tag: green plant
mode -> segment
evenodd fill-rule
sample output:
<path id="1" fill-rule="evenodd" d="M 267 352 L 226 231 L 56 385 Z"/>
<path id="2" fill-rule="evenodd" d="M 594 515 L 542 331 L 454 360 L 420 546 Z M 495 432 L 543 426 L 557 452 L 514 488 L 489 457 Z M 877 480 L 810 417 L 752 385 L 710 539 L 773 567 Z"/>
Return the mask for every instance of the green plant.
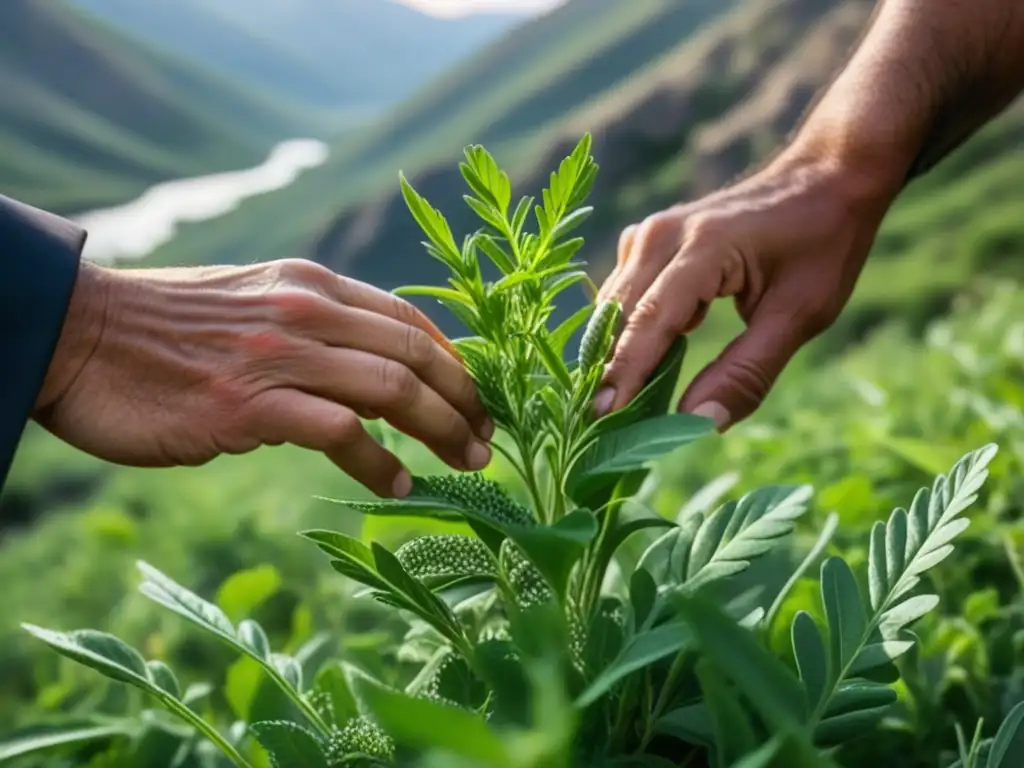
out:
<path id="1" fill-rule="evenodd" d="M 674 522 L 653 512 L 646 503 L 658 484 L 650 463 L 714 431 L 710 420 L 668 411 L 686 348 L 680 338 L 639 396 L 623 411 L 597 419 L 590 406 L 616 333 L 620 310 L 614 303 L 581 311 L 553 329 L 548 326 L 557 295 L 587 277 L 573 257 L 584 242 L 570 234 L 591 212 L 582 206 L 596 173 L 588 135 L 552 175 L 539 206 L 528 196 L 513 206 L 510 179 L 482 147 L 469 147 L 461 169 L 472 193 L 465 199 L 486 225 L 457 244 L 445 219 L 402 178 L 404 198 L 428 238 L 425 249 L 451 271 L 448 287 L 420 286 L 402 292 L 433 297 L 454 313 L 474 335 L 455 343 L 502 435 L 495 445 L 522 482 L 509 488 L 478 474 L 415 477 L 412 495 L 400 500 L 339 501 L 367 515 L 427 517 L 465 523 L 474 535 L 449 533 L 413 538 L 394 551 L 329 529 L 302 533 L 329 557 L 333 569 L 366 587 L 365 594 L 401 613 L 409 627 L 386 674 L 377 678 L 347 661 L 331 660 L 317 641 L 292 656 L 274 652 L 261 626 L 248 618 L 236 625 L 220 609 L 144 563 L 142 593 L 205 630 L 264 670 L 266 687 L 246 721 L 218 728 L 203 718 L 165 663 L 148 661 L 114 636 L 88 630 L 66 634 L 26 627 L 56 651 L 148 694 L 188 726 L 181 741 L 182 761 L 192 759 L 196 745 L 213 745 L 236 766 L 256 766 L 266 752 L 276 768 L 397 765 L 556 768 L 575 766 L 830 766 L 837 748 L 876 727 L 897 699 L 898 660 L 916 645 L 909 627 L 935 607 L 938 597 L 917 590 L 929 569 L 949 556 L 997 450 L 991 444 L 970 453 L 871 530 L 863 579 L 842 556 L 828 556 L 820 566 L 818 615 L 798 610 L 786 624 L 794 665 L 772 653 L 770 639 L 791 594 L 826 550 L 837 523 L 830 517 L 817 540 L 775 593 L 743 589 L 740 577 L 757 560 L 787 561 L 783 544 L 811 500 L 807 486 L 770 486 Z M 1011 716 L 998 742 L 1014 742 L 1021 718 Z M 582 328 L 579 354 L 566 363 L 565 348 Z M 526 230 L 532 212 L 538 230 Z"/>

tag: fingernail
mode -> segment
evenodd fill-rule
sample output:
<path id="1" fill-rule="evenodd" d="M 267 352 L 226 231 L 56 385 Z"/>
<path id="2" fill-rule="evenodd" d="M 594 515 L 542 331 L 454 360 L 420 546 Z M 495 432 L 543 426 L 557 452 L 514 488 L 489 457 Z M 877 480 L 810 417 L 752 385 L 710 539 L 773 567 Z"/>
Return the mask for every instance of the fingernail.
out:
<path id="1" fill-rule="evenodd" d="M 480 431 L 480 437 L 486 441 L 490 441 L 495 432 L 495 423 L 488 417 L 482 425 Z"/>
<path id="2" fill-rule="evenodd" d="M 403 469 L 396 477 L 393 483 L 392 490 L 395 497 L 400 498 L 406 497 L 412 491 L 412 479 L 408 471 Z"/>
<path id="3" fill-rule="evenodd" d="M 489 462 L 491 458 L 491 449 L 483 443 L 477 441 L 473 441 L 468 448 L 466 455 L 466 463 L 468 468 L 474 470 L 479 470 L 484 468 Z"/>
<path id="4" fill-rule="evenodd" d="M 692 411 L 693 415 L 709 418 L 713 420 L 717 429 L 721 430 L 730 423 L 731 419 L 730 413 L 722 404 L 712 401 L 708 401 L 697 406 Z"/>
<path id="5" fill-rule="evenodd" d="M 595 412 L 598 416 L 602 416 L 609 411 L 614 401 L 616 394 L 616 389 L 608 387 L 601 390 L 595 397 L 593 403 L 593 407 Z"/>

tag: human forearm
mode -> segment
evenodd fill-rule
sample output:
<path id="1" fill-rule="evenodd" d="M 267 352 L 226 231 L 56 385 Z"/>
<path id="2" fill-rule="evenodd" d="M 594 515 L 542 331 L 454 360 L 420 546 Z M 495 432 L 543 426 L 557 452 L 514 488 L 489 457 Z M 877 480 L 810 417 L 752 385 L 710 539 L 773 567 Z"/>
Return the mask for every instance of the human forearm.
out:
<path id="1" fill-rule="evenodd" d="M 1010 103 L 1024 86 L 1024 5 L 1017 0 L 881 0 L 868 31 L 850 61 L 813 108 L 785 155 L 813 156 L 841 166 L 863 195 L 894 197 L 909 180 L 927 171 Z"/>

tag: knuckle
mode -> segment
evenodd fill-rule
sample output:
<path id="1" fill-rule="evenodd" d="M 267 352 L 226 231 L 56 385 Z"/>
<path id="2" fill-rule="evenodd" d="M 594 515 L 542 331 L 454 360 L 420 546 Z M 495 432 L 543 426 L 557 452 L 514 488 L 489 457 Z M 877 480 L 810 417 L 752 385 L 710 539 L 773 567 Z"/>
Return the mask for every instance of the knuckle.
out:
<path id="1" fill-rule="evenodd" d="M 287 333 L 279 327 L 268 327 L 239 333 L 236 337 L 236 342 L 243 355 L 244 360 L 249 363 L 281 358 L 286 356 L 292 348 L 293 344 Z"/>
<path id="2" fill-rule="evenodd" d="M 293 289 L 277 291 L 267 296 L 266 300 L 270 308 L 273 321 L 279 326 L 287 328 L 304 327 L 310 324 L 320 311 L 322 299 L 318 296 L 308 291 Z"/>
<path id="3" fill-rule="evenodd" d="M 349 446 L 358 441 L 363 430 L 358 418 L 353 412 L 341 411 L 331 417 L 330 422 L 325 426 L 329 442 L 335 446 L 342 447 Z"/>
<path id="4" fill-rule="evenodd" d="M 394 406 L 403 407 L 411 405 L 416 399 L 418 394 L 418 380 L 409 368 L 392 360 L 383 360 L 379 368 L 379 375 L 380 390 L 385 401 Z"/>
<path id="5" fill-rule="evenodd" d="M 405 330 L 404 345 L 405 357 L 414 368 L 422 368 L 430 365 L 435 359 L 436 344 L 426 332 L 412 325 L 408 325 Z"/>
<path id="6" fill-rule="evenodd" d="M 678 215 L 670 211 L 660 211 L 645 218 L 638 227 L 635 234 L 636 242 L 642 251 L 647 248 L 657 248 L 668 241 L 677 239 L 680 225 Z"/>
<path id="7" fill-rule="evenodd" d="M 727 233 L 727 227 L 724 221 L 718 216 L 703 213 L 691 216 L 685 223 L 685 228 L 687 239 L 690 243 L 697 245 L 713 244 L 721 240 Z"/>
<path id="8" fill-rule="evenodd" d="M 278 273 L 283 282 L 305 284 L 311 283 L 316 284 L 323 282 L 330 275 L 334 275 L 326 267 L 309 259 L 297 258 L 290 258 L 277 261 Z"/>
<path id="9" fill-rule="evenodd" d="M 392 306 L 393 317 L 400 322 L 412 326 L 420 326 L 423 322 L 423 315 L 417 308 L 410 303 L 396 296 L 392 296 L 390 299 Z"/>

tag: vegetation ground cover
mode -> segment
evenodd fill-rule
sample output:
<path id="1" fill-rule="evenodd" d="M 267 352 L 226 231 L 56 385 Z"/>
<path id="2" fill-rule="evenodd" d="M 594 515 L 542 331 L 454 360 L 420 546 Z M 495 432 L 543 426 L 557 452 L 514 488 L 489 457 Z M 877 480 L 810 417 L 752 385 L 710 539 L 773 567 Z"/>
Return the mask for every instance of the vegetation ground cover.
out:
<path id="1" fill-rule="evenodd" d="M 1023 302 L 1017 290 L 983 288 L 976 297 L 967 296 L 952 321 L 931 327 L 926 347 L 916 350 L 904 329 L 892 329 L 832 368 L 805 377 L 801 383 L 773 399 L 762 418 L 728 436 L 659 465 L 659 482 L 648 481 L 622 496 L 662 512 L 658 520 L 680 522 L 661 538 L 644 542 L 642 532 L 629 540 L 621 555 L 621 573 L 634 575 L 616 588 L 614 575 L 609 583 L 626 613 L 611 612 L 612 624 L 626 632 L 618 653 L 599 652 L 597 672 L 584 669 L 584 687 L 574 698 L 585 714 L 591 705 L 604 700 L 621 716 L 623 706 L 649 712 L 652 701 L 628 692 L 630 679 L 659 658 L 681 658 L 679 638 L 696 638 L 688 652 L 703 660 L 685 676 L 693 682 L 686 716 L 678 714 L 659 727 L 660 720 L 628 717 L 617 722 L 640 723 L 640 730 L 597 730 L 606 736 L 603 758 L 622 758 L 633 752 L 642 765 L 677 765 L 653 748 L 646 726 L 660 732 L 667 727 L 702 754 L 701 744 L 718 745 L 711 754 L 725 766 L 740 758 L 754 765 L 818 763 L 808 750 L 812 738 L 819 742 L 842 741 L 860 731 L 871 736 L 846 742 L 835 757 L 841 764 L 946 765 L 957 757 L 957 726 L 965 732 L 963 751 L 968 753 L 975 724 L 984 717 L 977 742 L 997 757 L 985 757 L 990 765 L 1016 765 L 1001 762 L 1007 754 L 1014 760 L 1014 707 L 1022 699 L 1019 672 L 1021 634 L 1019 604 L 1021 584 L 1019 516 L 1020 408 L 1023 393 L 1020 374 L 1024 353 L 1024 325 L 1014 317 Z M 213 595 L 233 626 L 255 632 L 243 619 L 253 617 L 270 629 L 271 643 L 302 662 L 313 659 L 321 646 L 309 628 L 323 617 L 322 606 L 334 603 L 334 620 L 321 624 L 342 638 L 356 639 L 339 652 L 346 661 L 365 664 L 370 675 L 387 684 L 396 684 L 395 667 L 380 664 L 380 655 L 361 652 L 360 643 L 390 637 L 398 669 L 412 670 L 445 648 L 421 630 L 402 640 L 401 624 L 374 609 L 342 610 L 365 602 L 357 598 L 339 599 L 339 592 L 317 593 L 322 582 L 316 575 L 299 574 L 296 591 L 281 588 L 291 582 L 272 568 L 248 568 L 215 588 L 227 574 L 220 572 L 202 586 L 183 563 L 175 576 L 204 594 Z M 573 727 L 530 729 L 530 723 L 512 717 L 532 738 L 508 741 L 509 732 L 499 717 L 485 733 L 465 719 L 463 711 L 433 700 L 410 705 L 388 693 L 383 700 L 358 679 L 350 688 L 368 697 L 370 712 L 389 738 L 364 722 L 334 722 L 349 737 L 362 739 L 345 744 L 376 744 L 375 759 L 392 759 L 393 742 L 419 753 L 432 746 L 458 750 L 479 749 L 472 764 L 504 764 L 529 742 L 555 762 L 571 754 Z M 205 644 L 149 613 L 141 623 L 146 629 L 145 657 L 161 661 L 148 666 L 151 683 L 165 685 L 164 659 L 182 675 L 210 676 L 219 661 L 228 671 L 221 681 L 224 690 L 196 709 L 220 722 L 254 719 L 254 707 L 263 706 L 257 659 L 244 663 L 225 658 L 217 643 Z M 445 521 L 419 521 L 415 530 L 402 517 L 363 533 L 364 541 L 378 540 L 372 549 L 340 533 L 313 535 L 349 576 L 366 567 L 362 554 L 352 561 L 353 553 L 373 553 L 373 572 L 359 571 L 380 594 L 380 573 L 389 568 L 384 591 L 409 608 L 424 605 L 409 597 L 411 584 L 394 593 L 398 577 L 380 542 L 391 544 L 403 569 L 416 568 L 410 547 L 424 547 L 433 540 L 396 547 L 422 533 L 453 535 L 468 530 Z M 560 517 L 557 484 L 554 509 L 536 501 L 549 495 L 530 484 L 513 484 L 507 463 L 492 476 L 526 493 L 501 504 L 534 501 L 534 509 L 557 510 L 541 518 L 541 535 L 498 527 L 527 553 L 526 561 L 541 569 L 529 579 L 567 597 L 577 588 L 557 566 L 574 546 L 588 542 L 582 523 L 589 515 L 580 509 Z M 745 586 L 763 585 L 770 591 L 787 584 L 786 599 L 763 604 L 734 603 L 735 617 L 762 630 L 756 635 L 740 628 L 688 593 L 695 582 L 716 580 L 702 574 L 709 565 L 718 565 L 710 571 L 733 587 L 733 597 L 743 597 Z M 115 697 L 106 703 L 122 712 L 139 712 L 140 702 L 118 703 L 119 686 L 106 690 L 73 671 L 37 699 L 35 711 L 96 708 L 97 697 Z M 543 387 L 571 387 L 578 397 L 594 359 L 585 343 L 579 361 L 588 365 L 564 370 L 544 353 L 533 359 Z M 868 657 L 897 655 L 898 680 L 890 688 L 893 679 L 850 681 L 845 688 L 835 663 L 856 665 L 867 647 Z M 436 681 L 446 693 L 443 700 L 469 696 L 458 703 L 474 709 L 472 680 L 457 663 Z M 839 686 L 843 710 L 824 703 L 813 714 L 818 720 L 806 721 L 808 714 L 799 703 L 813 685 Z M 268 536 L 270 548 L 261 551 L 267 565 L 296 562 L 308 567 L 308 559 L 280 542 L 276 531 Z M 597 481 L 603 476 L 598 459 L 581 476 L 592 481 L 569 483 L 570 502 L 578 504 L 579 494 L 608 493 Z M 520 659 L 543 663 L 547 658 L 544 643 L 528 641 L 514 631 L 512 638 Z M 442 724 L 476 729 L 477 738 L 462 745 L 437 743 Z M 723 752 L 724 741 L 717 737 L 725 717 L 731 738 L 738 727 L 743 739 L 736 744 L 763 751 L 748 754 Z M 828 557 L 819 577 L 811 570 L 797 570 L 797 578 L 786 580 L 805 552 Z M 755 489 L 780 482 L 813 482 L 820 490 L 813 501 L 803 496 L 798 486 L 763 493 Z M 548 727 L 558 722 L 553 713 L 575 711 L 558 704 L 558 690 L 551 689 L 541 697 Z M 435 484 L 424 507 L 466 510 Z M 237 488 L 208 489 L 210 510 L 231 506 Z M 129 528 L 116 513 L 105 518 L 93 512 L 93 525 L 108 533 Z M 672 585 L 672 573 L 682 573 L 681 590 L 646 592 L 644 573 L 657 585 Z M 794 548 L 774 549 L 766 544 L 795 528 Z M 147 568 L 145 581 L 167 593 L 178 589 Z M 287 765 L 280 739 L 264 732 L 262 742 Z M 824 679 L 811 674 L 818 657 L 815 633 L 830 640 L 821 646 Z M 917 575 L 926 576 L 927 591 L 913 596 L 904 591 Z M 424 718 L 435 724 L 431 734 L 410 731 L 406 724 Z M 744 575 L 722 565 L 739 563 L 760 555 Z M 951 553 L 945 548 L 955 535 L 958 547 L 948 563 L 927 569 Z M 666 625 L 659 624 L 659 615 L 671 605 L 680 613 Z M 680 565 L 675 554 L 659 558 L 661 550 L 676 550 L 681 542 L 687 555 Z M 52 520 L 48 531 L 66 547 L 71 546 L 66 529 L 55 534 Z M 730 648 L 729 665 L 716 662 L 715 648 Z M 636 512 L 625 519 L 655 525 L 655 519 Z M 283 726 L 291 735 L 289 743 L 317 744 Z M 630 456 L 620 436 L 612 456 Z M 1002 447 L 997 459 L 989 449 L 974 450 L 993 441 Z M 37 673 L 52 679 L 52 665 L 41 661 Z M 1005 720 L 1009 724 L 997 741 L 986 741 Z M 867 634 L 868 646 L 858 645 L 857 621 Z M 746 658 L 751 665 L 741 677 L 733 665 Z M 916 637 L 901 634 L 903 625 L 914 620 Z M 486 355 L 475 364 L 478 381 L 486 369 Z M 772 657 L 788 663 L 801 674 L 798 680 Z M 550 522 L 566 536 L 548 539 Z M 657 453 L 644 449 L 637 454 L 642 464 Z M 702 705 L 712 721 L 693 719 Z M 606 511 L 596 516 L 604 531 L 610 517 Z M 223 566 L 223 551 L 205 557 Z M 829 429 L 822 429 L 821 413 L 831 414 Z M 459 563 L 472 562 L 475 550 L 464 552 Z M 426 218 L 428 231 L 439 224 L 427 211 Z M 59 646 L 67 641 L 44 633 L 44 638 Z M 203 609 L 199 621 L 208 625 L 212 614 Z M 965 505 L 980 492 L 975 509 L 967 511 Z M 141 627 L 124 624 L 129 639 Z M 592 633 L 583 633 L 584 659 Z M 450 642 L 463 643 L 447 624 Z M 871 642 L 870 625 L 884 634 Z M 117 764 L 108 753 L 97 765 Z M 837 529 L 831 510 L 839 510 L 841 523 Z M 991 475 L 984 487 L 980 485 L 989 463 Z M 526 278 L 516 278 L 511 287 L 530 283 Z M 632 470 L 631 464 L 619 462 L 616 470 Z M 855 572 L 868 577 L 858 588 Z M 261 535 L 249 538 L 259 551 Z M 237 728 L 224 738 L 241 739 Z M 428 580 L 420 583 L 435 588 L 443 586 Z M 193 553 L 190 565 L 205 558 Z M 302 458 L 288 468 L 294 469 L 306 463 Z M 764 538 L 752 534 L 760 528 L 766 530 Z M 410 194 L 413 208 L 423 203 Z M 879 529 L 875 523 L 879 518 L 889 521 Z M 904 535 L 900 548 L 890 543 Z M 548 616 L 550 626 L 557 626 L 556 616 Z M 252 564 L 249 553 L 236 555 Z M 461 658 L 475 652 L 467 645 Z M 482 521 L 470 515 L 470 527 Z M 441 294 L 447 302 L 457 301 L 451 295 Z M 454 765 L 450 753 L 442 764 Z M 436 627 L 437 615 L 425 620 Z M 687 524 L 696 526 L 689 535 L 686 539 Z M 204 754 L 195 744 L 197 761 Z M 95 603 L 90 611 L 101 612 L 102 607 Z M 652 694 L 659 702 L 663 696 L 653 689 Z M 269 503 L 279 509 L 280 497 Z M 601 511 L 599 499 L 589 501 Z M 710 560 L 701 553 L 710 547 Z M 949 477 L 934 482 L 935 474 Z M 404 714 L 389 719 L 388 712 Z M 761 644 L 750 642 L 760 634 Z M 969 516 L 971 527 L 962 530 Z M 774 732 L 779 738 L 764 740 Z M 562 553 L 552 560 L 550 552 Z M 653 678 L 665 680 L 663 672 Z"/>

